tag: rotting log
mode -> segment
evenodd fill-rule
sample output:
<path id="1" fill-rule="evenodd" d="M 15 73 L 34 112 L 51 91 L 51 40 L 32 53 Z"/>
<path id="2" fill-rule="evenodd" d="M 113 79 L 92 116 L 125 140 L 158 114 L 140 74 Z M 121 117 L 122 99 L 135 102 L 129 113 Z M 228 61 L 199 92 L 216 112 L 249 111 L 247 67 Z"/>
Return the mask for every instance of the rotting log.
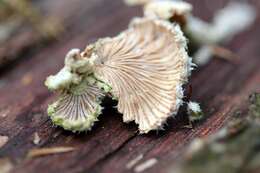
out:
<path id="1" fill-rule="evenodd" d="M 47 105 L 53 98 L 42 84 L 48 75 L 58 71 L 62 65 L 65 53 L 70 49 L 74 47 L 84 48 L 87 44 L 100 37 L 114 35 L 126 28 L 129 21 L 133 16 L 141 15 L 141 9 L 125 7 L 121 0 L 75 0 L 68 9 L 64 4 L 70 4 L 71 0 L 61 1 L 47 1 L 42 8 L 53 8 L 54 16 L 60 15 L 66 19 L 65 25 L 69 34 L 65 34 L 61 40 L 57 42 L 31 52 L 26 52 L 21 56 L 22 60 L 8 66 L 1 72 L 0 85 L 0 135 L 8 136 L 9 140 L 0 150 L 0 157 L 11 161 L 14 172 L 24 173 L 37 172 L 105 172 L 134 172 L 137 166 L 152 158 L 158 160 L 153 166 L 145 171 L 160 173 L 166 172 L 169 165 L 173 164 L 183 155 L 190 141 L 197 137 L 205 137 L 216 132 L 239 114 L 246 115 L 248 105 L 247 98 L 252 93 L 260 90 L 260 71 L 259 46 L 260 28 L 259 17 L 253 27 L 241 34 L 226 46 L 238 55 L 238 60 L 236 64 L 229 63 L 215 58 L 206 66 L 196 70 L 191 80 L 193 91 L 192 100 L 200 101 L 207 119 L 195 124 L 193 130 L 183 127 L 188 124 L 184 114 L 180 112 L 177 117 L 168 121 L 165 131 L 156 132 L 145 135 L 138 135 L 135 124 L 124 124 L 120 115 L 111 106 L 105 109 L 100 119 L 90 133 L 74 134 L 53 126 L 46 114 Z M 32 149 L 59 146 L 75 147 L 75 151 L 30 159 L 26 159 L 27 153 Z M 207 8 L 208 0 L 193 0 L 196 14 L 206 19 L 224 4 Z M 36 131 L 41 139 L 38 145 L 33 144 L 33 139 Z M 256 8 L 260 9 L 259 0 L 250 0 Z M 129 168 L 128 163 L 139 157 L 138 162 Z"/>

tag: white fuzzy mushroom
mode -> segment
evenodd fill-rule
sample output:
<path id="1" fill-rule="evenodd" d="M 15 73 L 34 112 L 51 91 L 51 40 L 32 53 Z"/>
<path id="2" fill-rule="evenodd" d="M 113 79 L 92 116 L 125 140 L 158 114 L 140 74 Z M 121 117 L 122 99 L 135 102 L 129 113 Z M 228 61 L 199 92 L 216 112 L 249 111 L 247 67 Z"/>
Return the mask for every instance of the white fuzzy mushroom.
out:
<path id="1" fill-rule="evenodd" d="M 200 19 L 196 17 L 191 14 L 193 8 L 191 4 L 183 1 L 165 0 L 152 0 L 148 2 L 141 5 L 145 6 L 143 10 L 145 16 L 151 18 L 157 18 L 180 24 L 185 34 L 189 39 L 192 46 L 198 48 L 193 56 L 195 62 L 199 65 L 203 65 L 207 63 L 214 55 L 216 55 L 225 59 L 232 59 L 229 57 L 223 56 L 223 53 L 219 54 L 212 49 L 215 45 L 231 40 L 234 36 L 248 28 L 255 21 L 256 17 L 256 11 L 254 7 L 248 3 L 244 2 L 231 2 L 225 7 L 217 12 L 214 16 L 213 21 L 209 23 Z M 225 52 L 229 52 L 226 49 Z"/>
<path id="2" fill-rule="evenodd" d="M 93 76 L 94 81 L 91 86 L 98 86 L 104 92 L 109 93 L 118 100 L 118 111 L 123 114 L 123 118 L 124 122 L 135 121 L 139 126 L 140 133 L 146 133 L 150 131 L 159 129 L 165 122 L 169 118 L 177 113 L 180 105 L 182 104 L 183 94 L 182 86 L 187 82 L 193 65 L 186 51 L 187 44 L 184 36 L 178 25 L 173 25 L 168 22 L 157 19 L 143 18 L 135 18 L 131 23 L 128 29 L 116 37 L 100 39 L 95 43 L 87 47 L 85 51 L 80 54 L 81 58 L 77 58 L 73 64 L 82 59 L 86 60 L 85 66 L 88 70 L 76 74 L 81 78 L 86 78 L 86 76 Z M 71 104 L 65 101 L 59 105 L 62 107 L 66 104 L 73 105 L 78 105 L 73 100 Z M 90 92 L 87 86 L 82 93 L 81 91 L 78 97 L 85 93 Z M 73 117 L 80 117 L 74 111 Z M 79 86 L 86 86 L 81 82 Z M 97 83 L 104 85 L 101 88 Z M 105 86 L 112 89 L 108 91 Z M 66 117 L 71 116 L 69 112 Z M 77 67 L 74 71 L 79 71 Z M 57 115 L 61 113 L 56 111 Z M 81 71 L 84 66 L 80 67 Z M 65 113 L 60 116 L 64 117 Z M 75 72 L 69 71 L 73 74 Z M 94 91 L 98 94 L 97 90 Z"/>
<path id="3" fill-rule="evenodd" d="M 194 121 L 201 120 L 203 117 L 203 112 L 199 104 L 200 103 L 190 101 L 187 105 L 187 110 L 189 115 L 189 119 L 192 123 Z"/>
<path id="4" fill-rule="evenodd" d="M 159 1 L 153 1 L 144 5 L 144 15 L 147 17 L 152 17 L 159 18 L 165 20 L 170 20 L 175 22 L 180 23 L 183 25 L 187 22 L 187 18 L 190 14 L 193 8 L 194 7 L 190 4 L 186 2 L 182 1 L 178 1 L 166 0 L 161 1 L 157 0 Z"/>
<path id="5" fill-rule="evenodd" d="M 190 15 L 190 16 L 184 29 L 185 33 L 190 37 L 192 43 L 198 45 L 196 46 L 201 46 L 193 56 L 196 64 L 200 65 L 204 65 L 215 55 L 219 56 L 218 53 L 213 51 L 212 46 L 229 41 L 235 36 L 241 32 L 245 30 L 252 25 L 256 18 L 256 12 L 255 8 L 251 5 L 245 2 L 234 2 L 232 1 L 225 7 L 219 11 L 215 14 L 212 22 L 208 23 L 196 17 Z M 224 56 L 223 58 L 229 58 Z"/>
<path id="6" fill-rule="evenodd" d="M 243 31 L 253 24 L 256 18 L 256 11 L 254 7 L 247 3 L 241 2 L 234 2 L 232 1 L 225 7 L 221 10 L 217 12 L 214 16 L 212 23 L 208 23 L 198 18 L 191 16 L 185 29 L 192 37 L 193 40 L 200 44 L 216 44 L 227 41 L 231 40 L 234 36 Z"/>

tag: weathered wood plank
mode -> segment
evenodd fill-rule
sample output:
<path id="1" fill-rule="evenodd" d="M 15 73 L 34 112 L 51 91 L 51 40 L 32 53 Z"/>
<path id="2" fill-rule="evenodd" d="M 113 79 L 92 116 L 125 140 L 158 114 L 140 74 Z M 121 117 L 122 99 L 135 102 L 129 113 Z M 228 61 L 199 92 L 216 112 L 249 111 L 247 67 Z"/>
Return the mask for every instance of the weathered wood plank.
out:
<path id="1" fill-rule="evenodd" d="M 115 19 L 113 15 L 108 15 L 113 11 L 109 10 L 98 10 L 101 8 L 97 8 L 96 11 L 101 11 L 102 15 L 98 15 L 96 19 L 89 22 L 89 27 L 81 34 L 76 37 L 66 40 L 66 43 L 62 43 L 58 46 L 50 47 L 40 52 L 34 57 L 28 61 L 17 66 L 13 71 L 9 72 L 2 77 L 2 80 L 8 80 L 5 85 L 1 88 L 1 101 L 2 111 L 7 111 L 8 115 L 1 123 L 2 128 L 1 133 L 6 134 L 10 137 L 9 143 L 2 149 L 0 155 L 3 156 L 7 155 L 13 158 L 13 160 L 19 163 L 19 160 L 24 157 L 28 150 L 33 147 L 32 140 L 32 135 L 35 131 L 39 131 L 40 136 L 46 136 L 41 146 L 59 145 L 64 139 L 58 137 L 54 138 L 55 142 L 50 142 L 53 133 L 55 135 L 62 130 L 58 129 L 54 129 L 48 120 L 45 111 L 47 106 L 45 103 L 43 110 L 39 105 L 48 97 L 48 92 L 43 85 L 44 78 L 51 72 L 58 70 L 59 66 L 57 64 L 62 64 L 65 52 L 72 47 L 79 47 L 83 48 L 88 42 L 92 41 L 98 37 L 115 34 L 124 28 L 125 28 L 128 22 L 130 17 L 128 9 L 125 9 L 114 11 L 114 15 L 119 16 Z M 118 133 L 118 138 L 113 137 L 117 129 L 114 123 L 110 125 L 106 123 L 109 127 L 107 129 L 113 130 L 109 132 L 101 131 L 99 135 L 95 133 L 91 134 L 93 142 L 89 142 L 89 146 L 85 145 L 84 139 L 79 138 L 86 151 L 82 153 L 81 149 L 78 150 L 77 154 L 85 156 L 84 155 L 89 152 L 93 152 L 91 162 L 87 162 L 91 164 L 95 163 L 95 159 L 101 158 L 112 150 L 117 148 L 117 146 L 121 144 L 120 140 L 128 139 L 133 133 L 123 134 L 129 130 L 126 130 Z M 21 86 L 21 80 L 25 75 L 30 75 L 33 79 L 30 85 Z M 122 4 L 122 2 L 118 1 L 113 4 L 109 9 L 114 9 L 118 8 L 117 4 Z M 107 137 L 107 141 L 113 142 L 106 148 L 102 143 Z M 118 128 L 122 129 L 123 124 L 117 124 Z M 111 26 L 117 24 L 117 31 Z M 83 137 L 89 141 L 89 134 Z M 51 53 L 53 57 L 59 57 L 59 59 L 53 59 L 50 55 Z M 57 167 L 53 167 L 53 171 L 57 170 Z M 94 145 L 100 143 L 99 147 Z M 128 20 L 120 21 L 123 18 Z M 71 164 L 75 165 L 76 160 Z M 105 29 L 110 26 L 110 30 Z M 14 98 L 16 94 L 20 96 Z M 96 22 L 100 20 L 104 22 Z M 31 110 L 34 106 L 35 110 Z M 66 132 L 62 132 L 67 136 Z M 103 152 L 105 154 L 98 154 Z M 58 136 L 65 135 L 59 134 Z M 71 136 L 74 134 L 68 134 Z M 101 3 L 103 6 L 104 2 Z M 23 93 L 22 95 L 18 93 Z"/>
<path id="2" fill-rule="evenodd" d="M 46 106 L 53 98 L 43 85 L 44 78 L 51 73 L 55 72 L 62 66 L 65 53 L 71 48 L 75 47 L 84 48 L 86 44 L 100 37 L 114 35 L 126 27 L 131 17 L 137 14 L 140 15 L 140 11 L 136 8 L 129 8 L 124 6 L 121 0 L 112 1 L 100 0 L 90 0 L 86 1 L 77 0 L 72 8 L 66 18 L 69 34 L 64 36 L 59 42 L 30 54 L 25 54 L 23 60 L 2 74 L 0 80 L 3 81 L 0 87 L 0 135 L 9 136 L 9 141 L 0 151 L 0 157 L 10 157 L 15 164 L 14 172 L 112 172 L 133 172 L 133 169 L 126 170 L 126 164 L 141 154 L 145 157 L 139 163 L 151 158 L 156 158 L 159 162 L 149 171 L 156 172 L 164 172 L 168 166 L 177 159 L 190 141 L 196 137 L 206 136 L 218 130 L 234 116 L 238 110 L 245 111 L 248 95 L 254 91 L 260 91 L 260 61 L 259 57 L 260 53 L 258 39 L 260 26 L 259 19 L 253 28 L 242 34 L 227 46 L 240 56 L 237 65 L 215 59 L 208 65 L 196 71 L 192 77 L 193 99 L 201 102 L 208 118 L 204 121 L 195 125 L 193 130 L 183 127 L 187 123 L 181 112 L 176 119 L 169 120 L 166 130 L 162 132 L 139 136 L 136 131 L 136 126 L 132 124 L 127 125 L 123 123 L 121 116 L 112 108 L 106 108 L 100 120 L 91 132 L 79 135 L 66 132 L 59 128 L 53 127 L 46 114 Z M 24 159 L 28 151 L 33 148 L 52 146 L 73 146 L 77 150 L 70 153 L 42 157 L 31 160 Z M 196 13 L 206 19 L 214 12 L 208 9 L 204 10 L 196 10 Z M 33 144 L 33 135 L 36 131 L 42 139 L 38 147 Z M 60 9 L 61 1 L 56 2 L 52 7 L 57 15 L 63 14 Z M 203 9 L 206 5 L 200 0 L 192 1 L 198 9 Z M 253 2 L 260 10 L 260 4 L 255 0 Z M 49 4 L 45 3 L 44 9 Z M 73 9 L 78 9 L 75 13 Z M 66 0 L 65 4 L 70 2 Z"/>

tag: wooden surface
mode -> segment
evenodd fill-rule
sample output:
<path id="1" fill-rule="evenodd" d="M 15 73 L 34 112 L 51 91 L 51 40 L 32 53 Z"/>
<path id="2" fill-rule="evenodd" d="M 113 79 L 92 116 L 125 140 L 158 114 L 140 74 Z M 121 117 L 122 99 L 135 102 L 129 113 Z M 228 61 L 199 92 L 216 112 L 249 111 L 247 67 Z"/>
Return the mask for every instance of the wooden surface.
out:
<path id="1" fill-rule="evenodd" d="M 260 90 L 260 20 L 259 16 L 253 27 L 238 36 L 226 46 L 239 56 L 237 63 L 231 63 L 218 59 L 214 59 L 207 65 L 196 70 L 192 75 L 191 82 L 193 89 L 192 99 L 200 102 L 207 117 L 205 121 L 195 124 L 194 130 L 183 127 L 188 123 L 181 112 L 175 119 L 170 119 L 164 131 L 158 133 L 154 132 L 147 135 L 138 135 L 136 124 L 123 124 L 121 115 L 110 107 L 106 108 L 92 131 L 85 134 L 74 134 L 53 126 L 46 113 L 47 106 L 55 97 L 44 87 L 43 82 L 48 75 L 58 71 L 63 65 L 64 56 L 69 49 L 76 47 L 83 48 L 89 43 L 95 41 L 98 37 L 112 36 L 126 28 L 129 21 L 135 15 L 141 15 L 141 8 L 127 8 L 121 0 L 45 0 L 38 3 L 44 12 L 60 18 L 64 23 L 67 31 L 59 41 L 25 51 L 9 65 L 0 69 L 0 135 L 9 137 L 9 142 L 0 149 L 0 158 L 10 158 L 15 166 L 12 172 L 23 173 L 33 173 L 62 172 L 66 173 L 77 172 L 100 172 L 105 173 L 116 172 L 134 172 L 134 167 L 128 170 L 125 165 L 142 154 L 143 158 L 138 164 L 155 157 L 159 161 L 151 168 L 144 171 L 159 173 L 164 172 L 181 156 L 187 145 L 194 138 L 207 136 L 217 131 L 239 112 L 243 114 L 247 109 L 247 100 L 250 93 Z M 216 10 L 224 6 L 227 2 L 222 0 L 215 4 L 210 0 L 190 0 L 195 6 L 195 14 L 208 20 Z M 77 148 L 72 152 L 30 159 L 25 159 L 28 152 L 34 148 L 50 147 L 67 146 Z M 39 145 L 32 144 L 35 131 L 39 134 L 41 140 Z M 31 40 L 26 39 L 14 45 L 14 49 L 22 49 L 23 45 Z M 250 0 L 260 10 L 260 4 L 258 0 Z M 9 52 L 12 53 L 12 47 Z"/>

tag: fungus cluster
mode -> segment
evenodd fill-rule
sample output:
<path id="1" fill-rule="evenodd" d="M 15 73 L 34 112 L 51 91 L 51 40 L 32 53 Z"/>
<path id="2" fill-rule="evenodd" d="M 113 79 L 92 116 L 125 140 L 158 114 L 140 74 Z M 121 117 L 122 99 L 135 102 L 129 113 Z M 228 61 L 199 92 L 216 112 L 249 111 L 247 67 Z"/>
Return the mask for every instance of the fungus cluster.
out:
<path id="1" fill-rule="evenodd" d="M 187 83 L 192 70 L 195 65 L 192 61 L 187 52 L 187 36 L 201 47 L 214 44 L 220 41 L 210 38 L 203 39 L 198 40 L 194 34 L 199 34 L 198 29 L 206 24 L 191 15 L 192 9 L 192 5 L 183 1 L 135 0 L 127 0 L 128 4 L 133 5 L 140 4 L 144 6 L 144 17 L 133 19 L 128 28 L 117 36 L 112 38 L 103 38 L 92 44 L 87 46 L 81 53 L 79 49 L 73 49 L 65 56 L 65 65 L 56 75 L 48 77 L 45 83 L 48 88 L 59 93 L 58 100 L 49 106 L 48 113 L 54 123 L 55 124 L 73 132 L 90 130 L 94 123 L 98 118 L 102 111 L 101 103 L 104 97 L 110 97 L 118 101 L 117 109 L 123 116 L 123 121 L 127 123 L 133 121 L 138 124 L 140 133 L 147 133 L 152 130 L 160 130 L 168 118 L 176 115 L 181 105 L 187 103 L 187 111 L 190 115 L 189 120 L 193 121 L 201 119 L 203 114 L 198 103 L 194 102 L 185 103 L 184 98 L 183 86 Z M 227 28 L 220 31 L 212 25 L 212 33 L 218 32 L 219 36 L 226 35 L 232 33 Z M 250 7 L 244 6 L 229 7 L 221 12 L 224 16 L 230 13 L 230 9 L 245 9 Z M 246 19 L 245 15 L 253 15 L 246 12 L 242 15 L 249 26 L 250 21 Z M 237 26 L 237 22 L 233 22 L 232 26 Z M 228 23 L 226 28 L 232 27 Z M 246 26 L 241 25 L 240 30 Z"/>
<path id="2" fill-rule="evenodd" d="M 179 26 L 170 24 L 169 22 L 158 19 L 153 19 L 145 18 L 134 18 L 129 27 L 129 28 L 114 38 L 106 38 L 98 40 L 96 43 L 89 45 L 81 54 L 78 49 L 74 49 L 69 52 L 65 59 L 65 66 L 57 75 L 48 77 L 45 83 L 51 91 L 59 91 L 60 95 L 57 101 L 49 106 L 48 113 L 55 124 L 72 131 L 82 131 L 89 130 L 100 114 L 102 109 L 100 104 L 104 96 L 111 96 L 119 101 L 117 107 L 119 112 L 123 114 L 123 122 L 135 121 L 139 126 L 140 133 L 146 133 L 152 130 L 157 130 L 164 124 L 168 117 L 176 114 L 180 106 L 183 102 L 183 91 L 182 86 L 187 82 L 193 66 L 191 59 L 188 55 L 186 50 L 187 46 L 186 40 Z"/>
<path id="3" fill-rule="evenodd" d="M 186 2 L 180 0 L 176 1 L 172 0 L 160 0 L 138 1 L 139 3 L 136 2 L 136 0 L 125 0 L 127 4 L 136 5 L 143 5 L 143 11 L 145 16 L 151 18 L 157 18 L 161 19 L 166 20 L 172 23 L 178 23 L 182 28 L 182 30 L 188 39 L 192 48 L 196 48 L 196 50 L 190 50 L 195 63 L 199 65 L 205 65 L 214 55 L 222 57 L 228 59 L 232 53 L 232 52 L 222 48 L 223 52 L 228 52 L 228 55 L 220 51 L 216 51 L 216 47 L 219 48 L 218 44 L 229 41 L 236 35 L 242 31 L 246 29 L 255 21 L 256 17 L 256 9 L 249 4 L 245 2 L 236 2 L 232 1 L 225 7 L 217 12 L 213 18 L 213 21 L 210 23 L 204 21 L 199 18 L 192 15 L 192 5 Z"/>

